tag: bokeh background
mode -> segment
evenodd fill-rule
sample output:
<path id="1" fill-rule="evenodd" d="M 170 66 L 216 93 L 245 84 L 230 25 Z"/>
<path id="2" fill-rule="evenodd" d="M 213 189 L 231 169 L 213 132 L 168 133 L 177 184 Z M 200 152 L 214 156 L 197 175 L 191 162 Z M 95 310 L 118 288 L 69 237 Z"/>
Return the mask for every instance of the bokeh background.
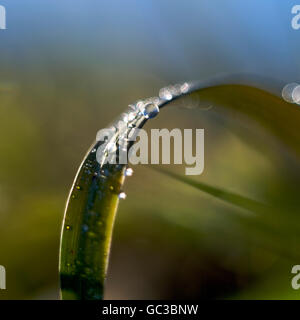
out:
<path id="1" fill-rule="evenodd" d="M 250 73 L 278 79 L 287 83 L 299 80 L 300 64 L 300 32 L 291 28 L 291 9 L 296 1 L 282 0 L 191 0 L 185 1 L 157 0 L 136 1 L 58 0 L 0 0 L 7 10 L 7 30 L 0 30 L 0 262 L 7 269 L 7 290 L 0 290 L 0 299 L 58 299 L 58 256 L 60 232 L 66 198 L 77 168 L 99 129 L 105 127 L 132 102 L 140 98 L 156 95 L 160 87 L 177 82 L 197 79 L 204 80 L 226 73 Z M 298 263 L 284 258 L 268 246 L 261 245 L 265 236 L 241 221 L 238 210 L 179 181 L 173 180 L 145 166 L 135 166 L 133 177 L 127 179 L 125 189 L 128 198 L 120 204 L 115 228 L 106 294 L 106 298 L 116 299 L 177 298 L 298 298 L 300 293 L 291 288 L 291 266 Z M 249 147 L 222 122 L 213 120 L 205 110 L 174 109 L 171 113 L 165 109 L 150 127 L 206 128 L 211 134 L 208 139 L 205 173 L 195 179 L 261 200 L 272 200 L 279 194 L 297 204 L 300 171 L 290 170 L 289 160 L 272 161 L 261 152 Z M 184 166 L 173 168 L 183 175 Z"/>

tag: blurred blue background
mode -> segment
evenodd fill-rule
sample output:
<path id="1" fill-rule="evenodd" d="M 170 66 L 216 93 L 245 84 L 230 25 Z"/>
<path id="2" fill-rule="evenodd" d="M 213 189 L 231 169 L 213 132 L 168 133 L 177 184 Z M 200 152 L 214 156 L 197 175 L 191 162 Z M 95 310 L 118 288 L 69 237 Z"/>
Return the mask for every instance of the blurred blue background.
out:
<path id="1" fill-rule="evenodd" d="M 27 63 L 42 63 L 51 59 L 61 61 L 73 61 L 79 64 L 92 64 L 96 68 L 104 68 L 103 72 L 117 69 L 116 76 L 122 76 L 125 68 L 130 74 L 130 69 L 137 70 L 146 77 L 157 77 L 166 81 L 181 79 L 197 79 L 225 72 L 251 72 L 278 77 L 288 80 L 298 78 L 299 64 L 297 53 L 299 46 L 299 33 L 291 28 L 291 8 L 297 3 L 293 1 L 256 0 L 251 1 L 225 0 L 205 1 L 191 0 L 187 2 L 179 1 L 89 1 L 72 0 L 54 1 L 46 0 L 42 2 L 31 0 L 25 1 L 9 0 L 0 2 L 7 7 L 7 30 L 1 33 L 1 51 L 2 61 L 18 63 L 21 59 Z M 132 79 L 139 82 L 139 75 L 131 74 Z"/>

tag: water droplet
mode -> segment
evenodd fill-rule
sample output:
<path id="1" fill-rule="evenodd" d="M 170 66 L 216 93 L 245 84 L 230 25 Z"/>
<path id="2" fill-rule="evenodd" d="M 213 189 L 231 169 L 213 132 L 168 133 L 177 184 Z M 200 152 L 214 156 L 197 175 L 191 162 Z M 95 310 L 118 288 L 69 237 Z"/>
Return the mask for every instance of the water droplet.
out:
<path id="1" fill-rule="evenodd" d="M 156 117 L 159 112 L 159 108 L 157 104 L 151 103 L 149 103 L 145 105 L 143 112 L 144 116 L 148 119 L 148 118 L 152 118 Z"/>
<path id="2" fill-rule="evenodd" d="M 183 83 L 180 88 L 180 91 L 183 93 L 187 93 L 189 89 L 189 84 L 187 83 Z"/>
<path id="3" fill-rule="evenodd" d="M 159 97 L 162 99 L 167 100 L 171 100 L 173 96 L 170 90 L 168 89 L 170 88 L 162 88 L 159 92 Z"/>
<path id="4" fill-rule="evenodd" d="M 120 194 L 119 192 L 118 198 L 121 199 L 126 199 L 127 195 L 126 196 L 125 192 L 121 192 Z"/>
<path id="5" fill-rule="evenodd" d="M 155 104 L 159 104 L 160 100 L 159 97 L 150 97 L 152 98 L 148 98 L 145 102 L 147 103 L 151 102 Z"/>
<path id="6" fill-rule="evenodd" d="M 131 168 L 127 168 L 125 171 L 125 176 L 132 176 L 133 174 L 133 169 Z"/>
<path id="7" fill-rule="evenodd" d="M 282 96 L 285 101 L 292 103 L 300 104 L 300 85 L 297 83 L 288 83 L 282 90 Z"/>
<path id="8" fill-rule="evenodd" d="M 69 230 L 70 230 L 71 227 L 68 225 L 66 225 L 66 229 Z"/>
<path id="9" fill-rule="evenodd" d="M 72 199 L 75 199 L 76 197 L 73 193 L 71 196 Z"/>
<path id="10" fill-rule="evenodd" d="M 76 187 L 77 190 L 81 190 L 81 188 L 78 184 Z"/>

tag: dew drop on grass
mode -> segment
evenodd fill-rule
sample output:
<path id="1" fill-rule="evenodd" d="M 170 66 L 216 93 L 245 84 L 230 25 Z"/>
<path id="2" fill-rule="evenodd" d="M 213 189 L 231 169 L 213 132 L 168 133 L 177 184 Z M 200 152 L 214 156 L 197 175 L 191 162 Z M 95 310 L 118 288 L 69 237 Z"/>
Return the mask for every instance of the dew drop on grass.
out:
<path id="1" fill-rule="evenodd" d="M 156 117 L 159 112 L 159 108 L 157 104 L 153 103 L 149 103 L 144 106 L 143 115 L 146 117 L 144 118 L 150 119 Z"/>
<path id="2" fill-rule="evenodd" d="M 125 171 L 125 176 L 132 176 L 133 174 L 133 169 L 131 168 L 127 168 Z"/>
<path id="3" fill-rule="evenodd" d="M 282 90 L 282 96 L 284 100 L 290 103 L 294 103 L 299 104 L 300 102 L 300 85 L 297 83 L 288 83 Z"/>
<path id="4" fill-rule="evenodd" d="M 159 97 L 162 99 L 167 100 L 171 100 L 173 96 L 172 95 L 171 91 L 167 88 L 162 88 L 159 92 Z"/>
<path id="5" fill-rule="evenodd" d="M 188 83 L 183 83 L 180 88 L 181 93 L 187 93 L 189 89 L 189 87 L 190 87 Z"/>
<path id="6" fill-rule="evenodd" d="M 119 192 L 118 198 L 121 199 L 126 199 L 127 195 L 126 196 L 125 192 L 121 192 L 120 194 Z"/>

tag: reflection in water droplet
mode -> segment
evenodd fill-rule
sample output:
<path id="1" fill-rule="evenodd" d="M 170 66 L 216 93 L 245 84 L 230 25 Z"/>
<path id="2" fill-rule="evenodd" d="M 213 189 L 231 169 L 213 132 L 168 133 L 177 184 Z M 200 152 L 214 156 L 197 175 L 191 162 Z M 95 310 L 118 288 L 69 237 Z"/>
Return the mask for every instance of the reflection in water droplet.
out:
<path id="1" fill-rule="evenodd" d="M 121 192 L 120 194 L 119 192 L 118 198 L 121 199 L 126 199 L 127 195 L 126 196 L 125 192 Z"/>
<path id="2" fill-rule="evenodd" d="M 143 114 L 148 120 L 148 118 L 152 118 L 156 117 L 159 112 L 159 108 L 157 104 L 151 103 L 149 103 L 144 106 Z"/>
<path id="3" fill-rule="evenodd" d="M 125 171 L 125 176 L 132 176 L 133 174 L 133 169 L 131 168 L 127 168 Z"/>

